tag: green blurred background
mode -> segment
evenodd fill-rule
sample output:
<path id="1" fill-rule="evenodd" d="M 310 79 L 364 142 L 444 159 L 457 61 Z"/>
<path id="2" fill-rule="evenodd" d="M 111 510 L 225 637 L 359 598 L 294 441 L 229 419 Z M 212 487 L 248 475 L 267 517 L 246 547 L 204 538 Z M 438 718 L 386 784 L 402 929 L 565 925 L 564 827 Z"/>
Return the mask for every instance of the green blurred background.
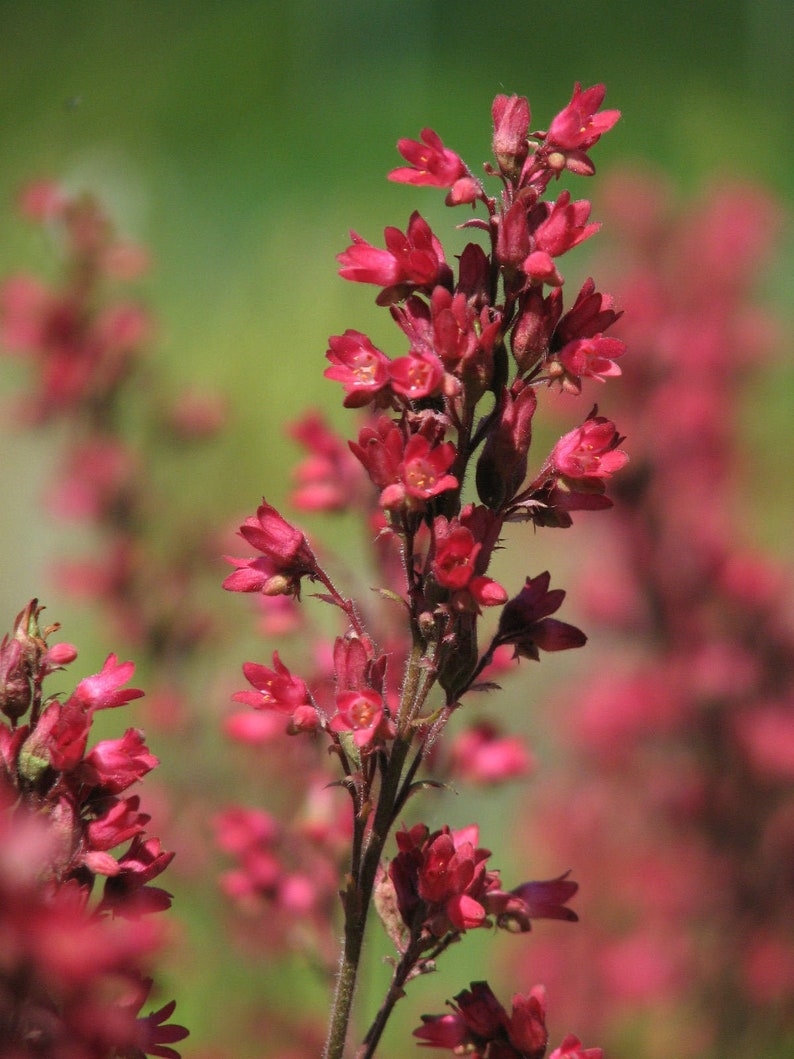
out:
<path id="1" fill-rule="evenodd" d="M 200 505 L 220 526 L 250 512 L 263 492 L 276 503 L 285 496 L 294 449 L 283 439 L 283 424 L 310 404 L 323 404 L 342 423 L 338 389 L 322 378 L 327 336 L 354 326 L 394 350 L 389 316 L 373 306 L 373 290 L 338 280 L 334 255 L 346 246 L 351 226 L 377 245 L 385 224 L 402 226 L 417 206 L 432 222 L 444 214 L 438 193 L 389 184 L 384 174 L 397 163 L 395 141 L 430 125 L 473 166 L 489 155 L 491 98 L 500 92 L 528 95 L 537 129 L 568 101 L 574 81 L 608 84 L 607 106 L 621 108 L 624 118 L 594 152 L 602 172 L 637 159 L 663 168 L 686 195 L 712 179 L 758 178 L 790 205 L 794 191 L 794 60 L 790 4 L 783 0 L 725 0 L 530 4 L 492 0 L 344 0 L 337 3 L 236 0 L 151 1 L 1 0 L 0 16 L 0 275 L 48 261 L 41 237 L 14 218 L 13 202 L 21 186 L 33 176 L 50 176 L 101 195 L 124 233 L 149 247 L 155 264 L 144 290 L 158 321 L 162 376 L 175 391 L 189 384 L 218 387 L 229 396 L 234 426 L 224 443 L 185 465 L 161 472 L 178 505 Z M 19 435 L 0 424 L 1 543 L 13 555 L 0 586 L 4 628 L 31 595 L 53 598 L 44 581 L 48 558 L 63 548 L 60 529 L 41 517 L 40 496 L 52 458 L 52 440 Z M 223 953 L 207 914 L 218 909 L 208 897 L 193 915 L 194 954 L 173 984 L 182 1018 L 195 1029 L 193 1050 L 219 1040 L 220 1027 L 231 1022 L 255 966 Z M 786 445 L 794 406 L 794 373 L 789 359 L 757 380 L 746 427 L 751 451 Z M 749 481 L 759 498 L 752 534 L 780 554 L 787 552 L 793 477 L 776 462 L 759 460 Z M 793 293 L 789 262 L 769 282 L 770 296 L 785 308 Z M 24 376 L 9 364 L 0 385 L 5 404 Z M 66 621 L 69 639 L 82 627 L 50 604 L 50 615 Z M 597 199 L 597 180 L 577 192 Z M 268 1053 L 262 1041 L 251 1043 L 250 1056 Z M 190 885 L 179 901 L 191 908 Z"/>

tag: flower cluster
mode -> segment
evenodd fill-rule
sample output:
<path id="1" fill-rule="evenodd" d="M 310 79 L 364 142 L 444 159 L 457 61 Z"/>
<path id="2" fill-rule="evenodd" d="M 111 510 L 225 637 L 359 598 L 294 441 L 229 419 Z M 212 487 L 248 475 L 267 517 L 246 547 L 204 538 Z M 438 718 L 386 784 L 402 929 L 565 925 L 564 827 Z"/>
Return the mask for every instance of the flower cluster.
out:
<path id="1" fill-rule="evenodd" d="M 516 994 L 512 999 L 511 1014 L 507 1013 L 486 982 L 471 982 L 471 988 L 455 996 L 451 1014 L 423 1017 L 423 1025 L 413 1032 L 422 1045 L 469 1055 L 474 1059 L 543 1059 L 548 1045 L 548 1033 L 546 1027 L 546 992 L 543 986 L 535 986 L 528 995 Z M 584 1048 L 578 1038 L 568 1034 L 560 1046 L 549 1053 L 549 1059 L 603 1059 L 601 1048 Z"/>
<path id="2" fill-rule="evenodd" d="M 167 1023 L 175 1004 L 145 1016 L 139 1015 L 153 984 L 144 972 L 164 940 L 163 930 L 148 915 L 170 908 L 170 894 L 152 884 L 174 858 L 145 832 L 150 816 L 140 810 L 140 797 L 128 791 L 157 764 L 139 729 L 129 728 L 121 738 L 102 740 L 87 747 L 95 712 L 120 707 L 144 693 L 126 686 L 135 667 L 110 655 L 99 673 L 80 680 L 68 698 L 45 697 L 44 682 L 52 673 L 73 662 L 78 653 L 70 643 L 47 643 L 59 626 L 39 627 L 40 608 L 34 599 L 16 619 L 14 631 L 0 646 L 0 835 L 0 1056 L 45 1055 L 58 1059 L 141 1059 L 145 1055 L 179 1058 L 170 1045 L 188 1035 L 182 1027 Z"/>
<path id="3" fill-rule="evenodd" d="M 576 512 L 608 508 L 607 482 L 628 460 L 617 427 L 593 407 L 536 463 L 532 451 L 534 418 L 550 388 L 577 398 L 586 386 L 619 375 L 624 343 L 606 334 L 621 314 L 589 278 L 565 309 L 561 257 L 597 232 L 589 201 L 549 192 L 564 170 L 583 177 L 594 173 L 590 152 L 620 114 L 601 110 L 605 89 L 576 86 L 571 100 L 545 131 L 530 132 L 530 106 L 525 98 L 498 96 L 493 105 L 493 159 L 484 174 L 500 184 L 496 195 L 432 129 L 397 145 L 406 163 L 389 174 L 398 183 L 446 189 L 446 205 L 484 211 L 461 225 L 483 241 L 467 243 L 454 266 L 438 235 L 417 211 L 404 228 L 387 227 L 380 247 L 356 233 L 338 258 L 342 278 L 377 287 L 376 302 L 389 310 L 408 351 L 392 358 L 359 329 L 330 337 L 325 375 L 343 388 L 343 404 L 365 416 L 347 445 L 315 414 L 295 429 L 310 454 L 297 473 L 296 506 L 309 511 L 354 511 L 364 518 L 381 608 L 343 595 L 310 538 L 265 500 L 239 529 L 250 553 L 226 558 L 235 570 L 224 580 L 226 590 L 256 594 L 270 627 L 296 629 L 295 606 L 307 581 L 343 618 L 339 635 L 314 657 L 314 673 L 299 677 L 285 651 L 243 667 L 250 688 L 234 696 L 288 733 L 329 752 L 338 769 L 333 784 L 349 792 L 353 828 L 343 871 L 344 944 L 325 1057 L 342 1056 L 369 906 L 373 901 L 397 951 L 391 986 L 358 1054 L 371 1057 L 406 981 L 424 971 L 461 933 L 491 923 L 523 933 L 535 917 L 576 919 L 566 904 L 577 888 L 566 876 L 505 891 L 478 842 L 478 828 L 431 830 L 422 824 L 397 832 L 398 855 L 386 861 L 386 842 L 410 796 L 439 782 L 419 772 L 466 761 L 461 773 L 494 746 L 492 779 L 521 774 L 530 758 L 488 724 L 474 724 L 467 751 L 438 756 L 438 738 L 464 698 L 516 659 L 583 646 L 585 634 L 555 617 L 566 593 L 550 586 L 549 572 L 527 577 L 513 596 L 489 570 L 509 522 L 568 528 Z M 274 726 L 234 721 L 235 734 L 247 741 L 270 741 Z M 250 848 L 272 866 L 272 836 L 258 836 Z M 579 1054 L 571 1037 L 558 1055 Z M 546 1038 L 526 1055 L 544 1055 Z M 483 648 L 478 639 L 495 613 Z M 272 900 L 284 902 L 277 884 Z"/>

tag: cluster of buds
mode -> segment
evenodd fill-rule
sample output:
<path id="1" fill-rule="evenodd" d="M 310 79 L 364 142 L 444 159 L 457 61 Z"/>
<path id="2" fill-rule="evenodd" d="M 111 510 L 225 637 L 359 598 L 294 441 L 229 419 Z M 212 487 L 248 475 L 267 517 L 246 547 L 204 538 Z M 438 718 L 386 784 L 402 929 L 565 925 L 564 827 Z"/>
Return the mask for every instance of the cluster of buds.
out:
<path id="1" fill-rule="evenodd" d="M 139 729 L 129 728 L 122 737 L 87 745 L 96 711 L 120 707 L 144 693 L 127 686 L 135 667 L 110 654 L 100 672 L 82 679 L 66 699 L 45 695 L 44 681 L 78 657 L 71 643 L 47 643 L 59 626 L 39 627 L 41 608 L 34 599 L 16 619 L 14 631 L 0 644 L 0 839 L 0 1056 L 38 1054 L 60 1059 L 141 1059 L 145 1055 L 178 1059 L 178 1053 L 168 1046 L 188 1035 L 182 1027 L 168 1023 L 174 1003 L 146 1016 L 139 1015 L 153 984 L 144 971 L 164 942 L 164 931 L 149 915 L 170 908 L 170 894 L 152 884 L 174 857 L 144 830 L 150 819 L 129 789 L 157 765 Z"/>
<path id="2" fill-rule="evenodd" d="M 477 847 L 477 829 L 433 832 L 421 824 L 397 835 L 399 853 L 388 865 L 383 858 L 386 842 L 410 796 L 434 782 L 418 775 L 464 696 L 484 686 L 508 654 L 538 661 L 540 652 L 582 647 L 586 638 L 578 628 L 554 618 L 565 592 L 550 588 L 549 572 L 527 577 L 514 596 L 488 571 L 508 522 L 568 528 L 576 511 L 608 509 L 607 480 L 627 462 L 618 429 L 594 407 L 530 470 L 533 423 L 543 392 L 553 388 L 578 397 L 585 386 L 619 374 L 624 344 L 606 333 L 621 315 L 589 278 L 566 311 L 560 257 L 599 231 L 590 219 L 590 204 L 563 191 L 550 200 L 548 190 L 564 171 L 587 177 L 595 171 L 589 152 L 618 119 L 618 111 L 600 111 L 605 88 L 576 86 L 571 100 L 545 131 L 530 132 L 530 106 L 525 98 L 498 96 L 493 105 L 493 161 L 484 170 L 502 186 L 496 196 L 431 129 L 397 145 L 407 164 L 389 174 L 395 182 L 447 189 L 446 205 L 483 208 L 486 215 L 461 224 L 486 240 L 467 244 L 453 269 L 438 237 L 419 213 L 412 213 L 405 230 L 388 227 L 382 249 L 356 234 L 339 259 L 343 279 L 374 285 L 409 347 L 406 354 L 392 359 L 359 330 L 330 338 L 325 376 L 343 385 L 345 406 L 369 414 L 347 446 L 316 417 L 299 428 L 311 456 L 298 475 L 299 505 L 310 510 L 358 509 L 373 537 L 383 613 L 341 594 L 308 537 L 265 500 L 239 531 L 255 554 L 228 560 L 235 567 L 223 587 L 295 605 L 307 581 L 342 615 L 343 625 L 321 680 L 302 679 L 277 652 L 271 665 L 248 663 L 243 670 L 251 688 L 234 697 L 269 715 L 281 715 L 283 730 L 329 749 L 340 767 L 336 779 L 352 800 L 352 838 L 343 891 L 345 938 L 325 1057 L 342 1056 L 366 921 L 372 895 L 399 953 L 388 995 L 358 1054 L 371 1057 L 402 986 L 464 931 L 491 922 L 526 932 L 533 917 L 575 918 L 564 906 L 576 887 L 564 877 L 502 892 L 497 874 L 485 867 L 489 852 Z M 480 626 L 495 611 L 499 616 L 484 648 L 479 647 Z M 543 1055 L 542 1049 L 509 1052 L 491 1046 L 486 1055 Z"/>

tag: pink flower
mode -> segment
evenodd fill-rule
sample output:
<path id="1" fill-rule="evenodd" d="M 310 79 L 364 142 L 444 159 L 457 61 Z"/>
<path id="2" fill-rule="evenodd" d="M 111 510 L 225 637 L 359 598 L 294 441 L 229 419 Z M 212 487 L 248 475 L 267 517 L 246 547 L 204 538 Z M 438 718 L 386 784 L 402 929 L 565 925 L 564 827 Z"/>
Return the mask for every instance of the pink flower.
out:
<path id="1" fill-rule="evenodd" d="M 485 567 L 479 560 L 481 556 L 487 561 L 487 556 L 482 555 L 483 542 L 476 540 L 472 531 L 457 520 L 448 521 L 441 515 L 435 520 L 433 528 L 435 549 L 431 567 L 438 584 L 454 593 L 453 602 L 454 606 L 470 607 L 472 599 L 475 606 L 485 606 L 500 605 L 506 601 L 507 593 L 497 582 L 478 573 L 478 569 Z"/>
<path id="2" fill-rule="evenodd" d="M 389 385 L 389 358 L 372 344 L 368 337 L 360 332 L 349 329 L 341 336 L 334 336 L 329 339 L 330 348 L 325 355 L 332 365 L 324 371 L 325 377 L 342 383 L 347 395 L 344 401 L 344 407 L 362 407 L 370 402 Z"/>
<path id="3" fill-rule="evenodd" d="M 562 1044 L 549 1055 L 548 1059 L 603 1059 L 603 1051 L 600 1047 L 584 1048 L 580 1041 L 576 1036 L 569 1034 L 563 1039 Z"/>
<path id="4" fill-rule="evenodd" d="M 330 721 L 329 727 L 332 732 L 352 732 L 354 742 L 360 749 L 377 741 L 393 738 L 396 732 L 393 724 L 386 715 L 382 697 L 373 688 L 363 688 L 358 690 L 340 692 L 336 697 L 337 713 Z"/>
<path id="5" fill-rule="evenodd" d="M 440 359 L 434 353 L 423 352 L 399 358 L 390 363 L 389 370 L 393 390 L 408 400 L 415 400 L 438 395 L 445 375 L 444 367 Z"/>
<path id="6" fill-rule="evenodd" d="M 257 710 L 272 710 L 287 715 L 291 718 L 289 731 L 293 732 L 314 730 L 319 724 L 318 714 L 310 699 L 308 688 L 302 679 L 292 674 L 279 658 L 278 652 L 273 652 L 273 669 L 252 662 L 244 663 L 243 674 L 255 690 L 237 692 L 232 697 L 233 701 L 243 702 Z"/>
<path id="7" fill-rule="evenodd" d="M 418 211 L 411 215 L 406 234 L 393 227 L 386 228 L 384 234 L 386 249 L 376 248 L 351 231 L 352 245 L 336 257 L 341 265 L 340 274 L 343 278 L 357 282 L 373 283 L 384 288 L 377 300 L 378 304 L 388 304 L 401 298 L 413 287 L 429 291 L 438 283 L 450 281 L 451 271 L 446 264 L 442 246 Z"/>
<path id="8" fill-rule="evenodd" d="M 467 173 L 466 167 L 461 158 L 452 150 L 445 148 L 438 134 L 427 127 L 420 132 L 421 142 L 404 138 L 399 140 L 397 146 L 400 153 L 410 166 L 396 168 L 387 175 L 390 180 L 412 185 L 450 188 Z"/>
<path id="9" fill-rule="evenodd" d="M 318 570 L 315 556 L 304 534 L 285 520 L 278 512 L 263 500 L 255 515 L 245 520 L 239 529 L 240 536 L 262 553 L 261 557 L 242 559 L 226 556 L 225 560 L 238 568 L 224 580 L 223 586 L 227 591 L 256 592 L 275 595 L 281 594 L 299 595 L 301 577 L 306 576 L 313 578 Z"/>
<path id="10" fill-rule="evenodd" d="M 116 707 L 143 696 L 144 692 L 138 689 L 123 689 L 122 686 L 132 677 L 135 668 L 134 663 L 130 661 L 119 663 L 116 654 L 110 653 L 107 658 L 100 673 L 83 679 L 78 684 L 66 705 L 79 705 L 82 709 L 89 711 Z"/>
<path id="11" fill-rule="evenodd" d="M 609 131 L 620 118 L 620 110 L 609 110 L 597 113 L 606 95 L 605 85 L 596 85 L 583 91 L 580 82 L 576 82 L 570 103 L 553 119 L 546 135 L 546 144 L 564 151 L 586 150 L 593 146 L 605 132 Z"/>
<path id="12" fill-rule="evenodd" d="M 569 871 L 552 880 L 527 882 L 513 889 L 508 893 L 500 892 L 489 895 L 488 911 L 497 914 L 497 925 L 504 928 L 525 932 L 530 929 L 532 920 L 541 918 L 577 922 L 579 917 L 573 910 L 567 907 L 567 902 L 578 892 L 578 883 L 568 879 Z"/>
<path id="13" fill-rule="evenodd" d="M 405 448 L 403 464 L 403 480 L 405 484 L 405 490 L 410 497 L 421 500 L 428 499 L 450 489 L 456 489 L 458 485 L 457 478 L 446 473 L 455 461 L 457 454 L 455 447 L 451 442 L 444 443 L 434 446 L 422 435 L 416 434 L 410 438 Z"/>
<path id="14" fill-rule="evenodd" d="M 546 1006 L 546 994 L 543 986 L 535 986 L 528 995 L 515 994 L 512 999 L 512 1009 L 509 1016 L 486 982 L 473 982 L 470 989 L 456 995 L 452 1004 L 453 1014 L 441 1016 L 422 1016 L 423 1026 L 413 1031 L 423 1045 L 451 1050 L 458 1054 L 469 1054 L 475 1059 L 544 1059 L 548 1038 L 545 1022 Z"/>
<path id="15" fill-rule="evenodd" d="M 81 780 L 87 784 L 98 787 L 111 794 L 118 794 L 140 779 L 159 764 L 158 759 L 150 753 L 144 742 L 144 735 L 141 730 L 129 728 L 121 739 L 105 740 L 98 743 L 85 758 L 80 771 Z"/>
<path id="16" fill-rule="evenodd" d="M 620 340 L 599 335 L 588 338 L 578 338 L 565 345 L 557 355 L 556 359 L 568 375 L 572 377 L 573 388 L 578 392 L 581 388 L 581 378 L 590 377 L 602 382 L 608 377 L 620 376 L 621 368 L 613 362 L 626 352 L 626 344 Z"/>
<path id="17" fill-rule="evenodd" d="M 528 135 L 530 120 L 530 107 L 526 97 L 497 95 L 492 103 L 492 114 L 494 130 L 492 144 L 493 152 L 501 170 L 509 175 L 517 175 L 528 155 Z"/>
<path id="18" fill-rule="evenodd" d="M 376 486 L 385 483 L 386 472 L 393 477 L 381 492 L 380 503 L 383 508 L 423 510 L 425 501 L 445 491 L 457 488 L 458 484 L 456 477 L 446 473 L 456 459 L 456 448 L 451 442 L 434 445 L 422 434 L 412 435 L 406 445 L 400 461 L 395 465 L 398 444 L 402 447 L 402 437 L 398 429 L 390 424 L 388 430 L 379 422 L 378 434 L 385 429 L 385 437 L 371 432 L 367 435 L 368 449 L 351 443 L 351 448 L 364 462 Z M 365 434 L 366 429 L 360 433 L 360 443 Z"/>
<path id="19" fill-rule="evenodd" d="M 477 786 L 489 786 L 527 775 L 534 767 L 534 761 L 523 740 L 518 736 L 502 736 L 494 726 L 486 722 L 481 722 L 469 728 L 455 738 L 451 744 L 450 767 L 452 773 Z"/>
<path id="20" fill-rule="evenodd" d="M 609 477 L 624 466 L 628 460 L 628 455 L 618 447 L 623 439 L 617 432 L 614 423 L 603 417 L 592 415 L 579 427 L 563 436 L 556 444 L 549 458 L 549 463 L 560 476 L 573 479 L 603 479 Z"/>
<path id="21" fill-rule="evenodd" d="M 474 564 L 482 545 L 476 541 L 470 530 L 456 522 L 449 523 L 441 515 L 434 523 L 435 553 L 432 564 L 432 571 L 439 584 L 453 590 L 463 589 L 469 584 L 474 573 Z"/>
<path id="22" fill-rule="evenodd" d="M 388 872 L 402 920 L 409 929 L 418 913 L 422 916 L 424 928 L 435 938 L 452 931 L 462 932 L 488 925 L 485 901 L 489 891 L 498 887 L 498 873 L 486 870 L 486 863 L 491 851 L 477 847 L 478 829 L 475 825 L 453 832 L 446 826 L 432 833 L 421 823 L 407 831 L 397 832 L 396 839 L 400 852 L 389 864 Z"/>
<path id="23" fill-rule="evenodd" d="M 570 192 L 563 191 L 549 209 L 546 218 L 534 229 L 534 250 L 547 254 L 551 257 L 558 257 L 587 239 L 600 230 L 601 224 L 597 222 L 587 224 L 591 208 L 590 202 L 586 200 L 571 202 Z"/>

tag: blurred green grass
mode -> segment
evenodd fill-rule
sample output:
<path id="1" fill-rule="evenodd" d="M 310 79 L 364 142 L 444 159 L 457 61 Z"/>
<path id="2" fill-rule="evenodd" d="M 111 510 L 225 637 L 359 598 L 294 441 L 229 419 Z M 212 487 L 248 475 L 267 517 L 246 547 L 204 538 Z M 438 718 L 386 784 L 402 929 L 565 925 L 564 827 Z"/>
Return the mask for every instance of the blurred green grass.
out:
<path id="1" fill-rule="evenodd" d="M 574 81 L 608 84 L 607 105 L 622 108 L 625 117 L 594 154 L 604 171 L 636 158 L 663 167 L 686 194 L 708 179 L 758 178 L 790 205 L 794 194 L 794 139 L 790 135 L 794 61 L 786 0 L 582 4 L 566 0 L 547 7 L 496 0 L 351 0 L 343 5 L 317 2 L 57 0 L 1 0 L 0 10 L 0 274 L 47 261 L 41 238 L 14 218 L 11 203 L 26 180 L 44 174 L 99 193 L 126 233 L 150 248 L 155 264 L 145 294 L 159 322 L 159 366 L 170 387 L 217 386 L 229 396 L 235 428 L 212 456 L 162 470 L 164 487 L 225 525 L 252 509 L 262 494 L 281 502 L 294 449 L 284 438 L 283 425 L 309 405 L 323 405 L 334 421 L 343 422 L 337 388 L 322 379 L 327 336 L 355 326 L 394 348 L 388 316 L 374 307 L 372 290 L 339 281 L 333 256 L 346 246 L 350 226 L 377 243 L 385 224 L 402 225 L 417 206 L 432 219 L 443 212 L 437 194 L 390 185 L 384 175 L 397 161 L 394 142 L 429 125 L 474 165 L 488 156 L 490 103 L 497 91 L 529 95 L 535 127 L 543 127 L 569 97 Z M 217 937 L 218 900 L 210 893 L 179 883 L 177 907 L 191 923 L 191 938 L 172 981 L 180 1017 L 194 1028 L 194 1045 L 219 1040 L 264 980 L 290 1003 L 299 971 L 258 972 Z M 0 586 L 5 625 L 31 595 L 54 596 L 44 585 L 47 558 L 63 547 L 61 530 L 40 517 L 39 500 L 51 458 L 51 443 L 14 434 L 0 425 L 3 547 L 15 556 Z M 756 384 L 745 427 L 752 452 L 784 446 L 794 410 L 794 371 L 785 358 Z M 753 461 L 747 484 L 757 494 L 752 531 L 761 544 L 787 551 L 792 479 L 761 459 Z M 790 266 L 771 279 L 770 296 L 783 307 L 792 301 Z M 47 616 L 61 618 L 71 639 L 89 636 L 90 626 L 51 607 Z M 4 365 L 0 394 L 9 395 L 21 382 L 16 366 Z M 218 736 L 208 727 L 193 752 L 211 755 Z M 173 750 L 164 753 L 164 777 L 181 763 Z M 83 654 L 99 664 L 106 645 L 97 644 Z M 456 822 L 465 823 L 466 803 L 455 805 Z M 466 962 L 477 977 L 477 954 Z M 440 1010 L 437 999 L 421 1010 Z"/>

